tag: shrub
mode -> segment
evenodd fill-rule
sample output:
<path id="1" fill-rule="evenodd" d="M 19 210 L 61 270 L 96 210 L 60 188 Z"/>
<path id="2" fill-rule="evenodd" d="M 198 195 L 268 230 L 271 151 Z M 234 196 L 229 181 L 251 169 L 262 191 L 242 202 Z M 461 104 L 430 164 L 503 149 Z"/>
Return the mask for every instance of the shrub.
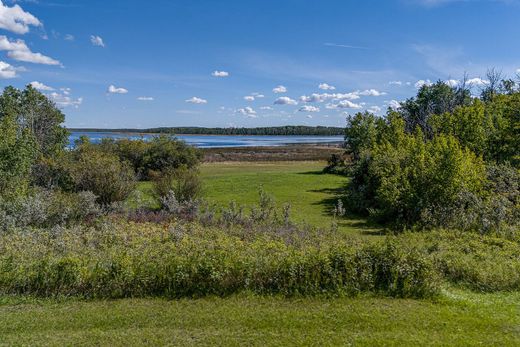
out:
<path id="1" fill-rule="evenodd" d="M 437 281 L 431 262 L 413 247 L 397 248 L 391 240 L 382 244 L 362 244 L 346 240 L 328 239 L 318 234 L 308 239 L 299 238 L 298 244 L 287 243 L 275 233 L 243 234 L 236 229 L 204 228 L 194 224 L 171 223 L 168 227 L 153 225 L 134 224 L 106 225 L 100 229 L 80 227 L 58 230 L 53 233 L 38 231 L 33 233 L 21 232 L 0 235 L 0 294 L 26 294 L 42 296 L 69 295 L 106 298 L 161 296 L 170 298 L 215 295 L 223 296 L 244 291 L 260 294 L 303 295 L 354 295 L 367 292 L 400 297 L 427 297 L 438 293 Z"/>
<path id="2" fill-rule="evenodd" d="M 194 169 L 190 169 L 185 166 L 183 166 L 176 169 L 172 169 L 156 175 L 153 181 L 153 191 L 155 196 L 159 201 L 164 202 L 172 193 L 176 200 L 180 202 L 191 201 L 196 200 L 201 195 L 202 189 L 202 182 L 199 176 L 198 170 Z M 167 207 L 164 204 L 163 202 L 163 207 Z"/>
<path id="3" fill-rule="evenodd" d="M 68 193 L 57 190 L 36 189 L 26 197 L 8 201 L 0 200 L 0 229 L 5 231 L 18 227 L 53 227 L 57 225 L 68 225 L 75 223 L 82 222 L 90 218 L 96 218 L 101 214 L 101 210 L 96 201 L 96 196 L 90 192 Z"/>
<path id="4" fill-rule="evenodd" d="M 76 160 L 72 161 L 68 169 L 76 191 L 92 191 L 98 198 L 98 202 L 106 205 L 115 202 L 124 201 L 130 194 L 134 190 L 136 181 L 134 173 L 130 165 L 126 162 L 121 162 L 116 155 L 95 150 L 87 150 L 78 152 Z"/>

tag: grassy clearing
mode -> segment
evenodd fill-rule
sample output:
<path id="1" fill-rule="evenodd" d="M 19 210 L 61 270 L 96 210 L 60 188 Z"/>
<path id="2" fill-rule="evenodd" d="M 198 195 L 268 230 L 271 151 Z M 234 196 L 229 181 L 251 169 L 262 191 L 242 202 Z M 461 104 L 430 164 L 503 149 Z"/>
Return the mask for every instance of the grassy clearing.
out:
<path id="1" fill-rule="evenodd" d="M 332 211 L 346 183 L 346 178 L 340 176 L 321 173 L 325 162 L 249 162 L 245 163 L 225 162 L 221 163 L 206 163 L 202 165 L 201 172 L 204 183 L 205 198 L 209 201 L 226 208 L 232 200 L 240 204 L 251 206 L 258 203 L 260 186 L 270 194 L 274 196 L 279 205 L 289 201 L 292 206 L 291 214 L 294 220 L 325 228 L 330 227 L 333 220 Z M 353 218 L 339 220 L 339 227 L 341 231 L 366 234 L 379 233 L 378 229 L 369 227 L 361 220 Z M 142 182 L 139 186 L 144 201 L 152 205 L 156 203 L 150 198 L 151 186 L 150 182 Z"/>
<path id="2" fill-rule="evenodd" d="M 18 299 L 0 298 L 0 345 L 136 345 L 259 346 L 319 345 L 324 346 L 348 345 L 365 346 L 381 345 L 390 346 L 465 346 L 474 345 L 497 346 L 512 346 L 520 344 L 520 294 L 504 294 L 482 295 L 456 291 L 448 293 L 439 302 L 377 298 L 331 299 L 286 299 L 240 296 L 223 299 L 211 298 L 196 300 L 129 299 L 125 300 L 85 302 Z"/>

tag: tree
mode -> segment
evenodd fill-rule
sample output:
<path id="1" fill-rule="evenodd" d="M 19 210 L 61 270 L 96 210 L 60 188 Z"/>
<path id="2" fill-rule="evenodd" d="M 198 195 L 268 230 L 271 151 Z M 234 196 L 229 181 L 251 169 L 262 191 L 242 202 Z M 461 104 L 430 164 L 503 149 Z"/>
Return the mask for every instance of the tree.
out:
<path id="1" fill-rule="evenodd" d="M 51 100 L 30 85 L 29 85 L 22 91 L 10 86 L 6 88 L 0 97 L 0 119 L 8 115 L 15 116 L 18 124 L 25 130 L 31 133 L 34 138 L 37 150 L 44 157 L 53 157 L 64 149 L 68 141 L 68 132 L 62 125 L 65 119 L 64 115 Z"/>

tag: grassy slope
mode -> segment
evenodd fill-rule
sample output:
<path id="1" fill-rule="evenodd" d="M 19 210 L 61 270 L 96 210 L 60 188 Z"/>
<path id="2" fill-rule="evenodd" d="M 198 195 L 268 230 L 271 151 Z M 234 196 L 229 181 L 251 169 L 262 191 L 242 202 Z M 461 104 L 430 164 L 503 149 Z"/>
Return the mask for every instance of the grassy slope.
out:
<path id="1" fill-rule="evenodd" d="M 204 345 L 368 345 L 398 345 L 402 346 L 429 345 L 494 345 L 499 346 L 520 345 L 520 294 L 499 294 L 487 295 L 473 294 L 466 291 L 451 291 L 438 302 L 377 298 L 327 299 L 312 298 L 297 300 L 250 297 L 170 301 L 155 299 L 132 299 L 112 301 L 79 302 L 75 301 L 35 301 L 25 298 L 0 298 L 0 345 L 135 345 L 139 344 Z M 257 201 L 257 188 L 261 185 L 281 202 L 292 201 L 294 218 L 325 226 L 330 224 L 329 212 L 337 190 L 343 187 L 346 179 L 336 176 L 318 174 L 322 163 L 291 163 L 205 164 L 202 169 L 208 198 L 223 205 L 234 199 L 240 203 L 251 204 Z M 356 221 L 346 221 L 344 230 L 359 230 Z M 140 187 L 145 193 L 150 187 L 148 183 Z"/>
<path id="2" fill-rule="evenodd" d="M 485 295 L 458 293 L 435 303 L 424 301 L 370 298 L 340 299 L 312 299 L 286 300 L 273 298 L 233 297 L 225 299 L 211 299 L 168 301 L 157 299 L 132 299 L 113 301 L 79 302 L 67 301 L 59 303 L 50 301 L 20 304 L 0 305 L 0 344 L 38 345 L 182 345 L 235 346 L 342 345 L 371 346 L 375 345 L 424 346 L 467 345 L 504 346 L 520 344 L 520 298 L 519 294 Z"/>
<path id="3" fill-rule="evenodd" d="M 216 203 L 220 206 L 227 207 L 232 200 L 244 205 L 251 206 L 258 203 L 260 187 L 275 197 L 277 203 L 281 205 L 286 202 L 290 202 L 292 207 L 291 214 L 294 220 L 326 228 L 330 227 L 333 219 L 331 212 L 337 202 L 337 196 L 345 186 L 346 178 L 340 176 L 324 174 L 321 171 L 326 164 L 321 162 L 274 162 L 268 163 L 258 162 L 236 163 L 207 163 L 202 165 L 201 172 L 204 182 L 205 197 L 208 201 Z M 376 231 L 365 226 L 362 220 L 346 219 L 339 222 L 340 230 L 355 232 L 367 232 Z M 140 190 L 144 192 L 144 197 L 148 199 L 150 188 L 150 183 L 140 183 Z"/>

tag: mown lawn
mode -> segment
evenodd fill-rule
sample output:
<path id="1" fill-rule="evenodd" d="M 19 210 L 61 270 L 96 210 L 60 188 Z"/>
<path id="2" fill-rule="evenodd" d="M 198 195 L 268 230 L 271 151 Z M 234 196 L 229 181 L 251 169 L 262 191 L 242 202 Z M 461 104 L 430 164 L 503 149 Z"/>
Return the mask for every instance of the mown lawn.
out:
<path id="1" fill-rule="evenodd" d="M 44 301 L 13 299 L 0 299 L 0 345 L 108 345 L 117 346 L 140 345 L 209 346 L 446 346 L 518 346 L 520 342 L 520 294 L 504 294 L 482 295 L 455 291 L 447 294 L 437 302 L 378 298 L 330 299 L 292 299 L 264 298 L 240 296 L 221 299 L 216 298 L 170 301 L 159 299 L 134 299 L 86 302 L 66 300 L 61 302 L 49 300 Z"/>
<path id="2" fill-rule="evenodd" d="M 324 162 L 227 162 L 222 163 L 206 163 L 201 166 L 201 173 L 204 184 L 204 198 L 222 207 L 227 207 L 232 200 L 247 207 L 259 203 L 259 192 L 261 188 L 273 196 L 280 207 L 284 203 L 291 203 L 291 215 L 294 220 L 329 229 L 333 221 L 332 211 L 347 182 L 347 178 L 336 175 L 322 174 Z M 378 229 L 368 227 L 363 221 L 355 218 L 345 218 L 338 221 L 339 229 L 343 231 L 366 234 L 373 233 L 378 233 Z M 150 202 L 149 194 L 151 187 L 150 182 L 142 182 L 139 186 L 145 200 Z"/>

